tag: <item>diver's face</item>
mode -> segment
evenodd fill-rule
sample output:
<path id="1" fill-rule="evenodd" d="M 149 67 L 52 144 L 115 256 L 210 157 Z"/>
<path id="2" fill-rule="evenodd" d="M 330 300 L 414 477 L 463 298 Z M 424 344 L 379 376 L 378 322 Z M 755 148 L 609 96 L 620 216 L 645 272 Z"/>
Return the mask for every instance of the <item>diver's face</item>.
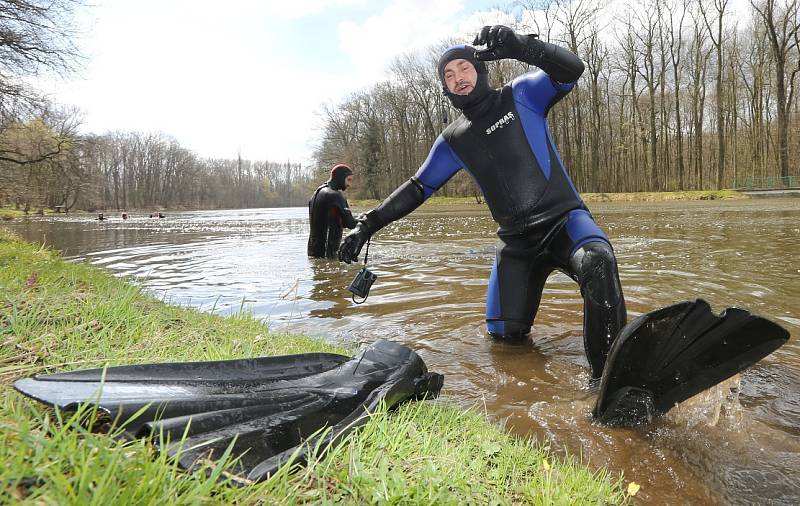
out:
<path id="1" fill-rule="evenodd" d="M 352 185 L 353 177 L 355 176 L 351 175 L 349 175 L 345 178 L 344 185 L 344 190 L 346 190 Z"/>
<path id="2" fill-rule="evenodd" d="M 447 88 L 451 93 L 464 96 L 473 91 L 477 82 L 477 72 L 474 66 L 468 61 L 464 59 L 456 59 L 447 63 L 444 68 L 444 77 Z"/>

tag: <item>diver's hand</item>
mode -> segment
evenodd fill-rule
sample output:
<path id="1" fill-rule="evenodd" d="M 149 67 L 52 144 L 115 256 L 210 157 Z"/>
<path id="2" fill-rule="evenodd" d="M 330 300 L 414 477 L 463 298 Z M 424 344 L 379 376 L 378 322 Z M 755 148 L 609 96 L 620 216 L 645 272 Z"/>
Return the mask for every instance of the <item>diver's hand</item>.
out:
<path id="1" fill-rule="evenodd" d="M 530 59 L 531 55 L 531 51 L 536 51 L 537 41 L 536 36 L 530 35 L 521 35 L 516 33 L 509 27 L 502 25 L 496 25 L 492 26 L 484 26 L 474 39 L 473 45 L 486 45 L 486 49 L 476 50 L 475 55 L 476 59 L 484 61 L 498 60 L 509 58 L 524 60 Z"/>
<path id="2" fill-rule="evenodd" d="M 365 222 L 359 222 L 350 234 L 344 238 L 338 252 L 338 257 L 341 262 L 349 263 L 358 261 L 358 256 L 363 246 L 369 239 L 372 236 Z"/>

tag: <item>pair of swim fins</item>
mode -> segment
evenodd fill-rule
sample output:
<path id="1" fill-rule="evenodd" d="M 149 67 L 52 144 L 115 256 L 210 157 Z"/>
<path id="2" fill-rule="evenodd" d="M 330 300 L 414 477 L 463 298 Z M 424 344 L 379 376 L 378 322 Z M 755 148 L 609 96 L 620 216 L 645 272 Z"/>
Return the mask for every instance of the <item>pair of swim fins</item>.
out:
<path id="1" fill-rule="evenodd" d="M 151 437 L 158 449 L 177 459 L 181 467 L 192 470 L 205 459 L 219 459 L 230 446 L 232 456 L 238 458 L 234 471 L 251 482 L 261 481 L 274 473 L 288 461 L 303 465 L 312 447 L 323 452 L 361 424 L 383 403 L 390 408 L 408 400 L 437 397 L 443 383 L 443 375 L 428 372 L 422 359 L 411 349 L 382 339 L 354 357 L 321 353 L 210 362 L 170 363 L 123 366 L 52 374 L 18 380 L 14 386 L 20 392 L 36 400 L 65 411 L 75 411 L 83 404 L 92 404 L 111 421 L 123 426 L 125 437 Z"/>
<path id="2" fill-rule="evenodd" d="M 95 405 L 113 421 L 122 422 L 128 435 L 135 437 L 152 436 L 158 449 L 176 457 L 183 468 L 192 469 L 202 459 L 220 457 L 229 446 L 238 460 L 238 472 L 254 482 L 266 478 L 291 458 L 303 464 L 311 447 L 327 448 L 366 420 L 381 401 L 390 407 L 410 399 L 438 396 L 444 377 L 428 371 L 422 359 L 408 348 L 386 341 L 379 341 L 354 358 L 322 353 L 214 362 L 153 364 L 68 372 L 19 380 L 14 385 L 21 393 L 62 410 L 73 411 L 86 402 Z M 629 426 L 649 422 L 682 401 L 748 368 L 787 342 L 790 334 L 776 323 L 731 307 L 717 317 L 704 300 L 680 303 L 642 315 L 624 327 L 611 347 L 593 414 L 598 422 L 612 426 Z"/>
<path id="3" fill-rule="evenodd" d="M 599 393 L 593 413 L 597 422 L 612 426 L 632 426 L 650 422 L 655 417 L 663 414 L 679 403 L 729 378 L 751 366 L 777 349 L 788 341 L 789 333 L 778 324 L 738 308 L 728 308 L 719 315 L 715 315 L 706 301 L 698 299 L 672 305 L 640 316 L 623 327 L 612 345 L 601 377 Z"/>

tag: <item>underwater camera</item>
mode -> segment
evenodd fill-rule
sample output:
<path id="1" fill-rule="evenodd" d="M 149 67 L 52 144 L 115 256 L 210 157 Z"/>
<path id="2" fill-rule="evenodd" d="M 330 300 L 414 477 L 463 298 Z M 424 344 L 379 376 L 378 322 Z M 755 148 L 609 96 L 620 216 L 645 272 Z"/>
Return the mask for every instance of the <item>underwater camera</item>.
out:
<path id="1" fill-rule="evenodd" d="M 367 299 L 371 286 L 377 279 L 377 275 L 368 270 L 365 265 L 357 274 L 347 289 L 353 294 L 353 301 L 358 304 L 363 303 Z M 364 298 L 361 302 L 356 302 L 355 299 L 356 296 Z"/>

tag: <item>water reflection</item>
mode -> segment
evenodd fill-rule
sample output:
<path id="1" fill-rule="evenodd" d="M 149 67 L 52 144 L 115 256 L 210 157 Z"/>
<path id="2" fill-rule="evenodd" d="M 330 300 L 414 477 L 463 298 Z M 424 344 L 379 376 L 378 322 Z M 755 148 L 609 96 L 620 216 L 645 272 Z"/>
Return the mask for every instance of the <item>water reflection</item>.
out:
<path id="1" fill-rule="evenodd" d="M 327 259 L 315 259 L 309 259 L 312 275 L 312 281 L 308 296 L 310 300 L 317 302 L 309 311 L 309 316 L 319 318 L 340 319 L 344 317 L 351 305 L 348 301 L 349 292 L 345 289 L 349 285 L 348 272 L 339 262 Z"/>
<path id="2" fill-rule="evenodd" d="M 446 373 L 445 395 L 455 402 L 480 406 L 519 433 L 531 433 L 596 465 L 607 466 L 644 485 L 638 498 L 645 503 L 800 503 L 800 485 L 791 473 L 800 467 L 800 367 L 800 271 L 795 257 L 800 241 L 800 200 L 594 205 L 592 213 L 613 240 L 630 317 L 676 301 L 704 297 L 715 310 L 738 305 L 784 323 L 795 339 L 743 375 L 737 398 L 725 405 L 711 403 L 721 411 L 715 426 L 693 412 L 676 412 L 646 428 L 611 429 L 591 424 L 594 393 L 586 388 L 589 377 L 582 344 L 582 302 L 574 281 L 557 272 L 549 278 L 530 342 L 515 346 L 486 339 L 483 321 L 486 285 L 494 255 L 495 225 L 485 210 L 474 206 L 449 209 L 424 208 L 381 232 L 370 249 L 370 267 L 379 277 L 366 304 L 354 306 L 346 289 L 360 266 L 306 258 L 307 213 L 305 208 L 173 213 L 161 220 L 111 218 L 103 222 L 74 216 L 20 221 L 11 225 L 30 240 L 43 240 L 64 250 L 69 258 L 88 261 L 133 278 L 166 300 L 228 315 L 245 308 L 266 319 L 274 329 L 318 335 L 334 341 L 356 344 L 389 337 L 417 349 L 432 369 Z"/>

